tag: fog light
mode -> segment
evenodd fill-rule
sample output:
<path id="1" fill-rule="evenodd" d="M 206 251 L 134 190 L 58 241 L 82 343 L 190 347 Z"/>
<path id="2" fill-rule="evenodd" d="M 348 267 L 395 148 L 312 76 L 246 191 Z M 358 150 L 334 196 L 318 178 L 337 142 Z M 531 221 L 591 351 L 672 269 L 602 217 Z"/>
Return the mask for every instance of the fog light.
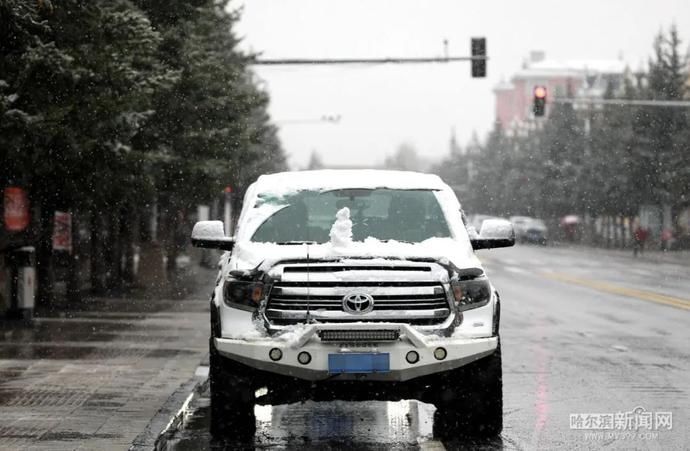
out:
<path id="1" fill-rule="evenodd" d="M 277 348 L 272 348 L 269 352 L 269 356 L 272 361 L 278 361 L 282 358 L 283 354 L 281 350 Z"/>
<path id="2" fill-rule="evenodd" d="M 413 364 L 417 363 L 419 360 L 419 354 L 415 351 L 409 351 L 406 355 L 406 359 L 408 363 Z"/>
<path id="3" fill-rule="evenodd" d="M 297 357 L 298 362 L 301 364 L 305 365 L 311 362 L 311 355 L 307 352 L 300 352 Z"/>
<path id="4" fill-rule="evenodd" d="M 441 360 L 445 359 L 447 355 L 447 351 L 443 348 L 441 347 L 434 349 L 434 356 L 437 360 Z"/>

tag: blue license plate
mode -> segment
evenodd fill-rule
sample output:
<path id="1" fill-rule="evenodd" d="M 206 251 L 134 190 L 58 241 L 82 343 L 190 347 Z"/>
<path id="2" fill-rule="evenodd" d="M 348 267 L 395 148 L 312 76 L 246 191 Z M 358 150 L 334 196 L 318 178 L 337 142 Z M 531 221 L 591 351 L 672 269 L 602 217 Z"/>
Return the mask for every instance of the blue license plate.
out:
<path id="1" fill-rule="evenodd" d="M 390 357 L 389 353 L 339 353 L 337 354 L 329 354 L 329 374 L 335 374 L 348 373 L 352 374 L 375 373 L 385 373 L 390 372 Z"/>

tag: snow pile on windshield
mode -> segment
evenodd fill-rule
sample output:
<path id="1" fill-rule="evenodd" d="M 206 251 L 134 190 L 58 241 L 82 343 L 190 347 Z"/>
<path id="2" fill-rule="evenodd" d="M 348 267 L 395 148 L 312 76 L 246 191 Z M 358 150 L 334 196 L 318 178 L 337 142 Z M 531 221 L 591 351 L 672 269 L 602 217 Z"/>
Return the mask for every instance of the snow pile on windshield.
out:
<path id="1" fill-rule="evenodd" d="M 262 176 L 248 188 L 244 200 L 244 207 L 240 216 L 236 233 L 237 241 L 249 240 L 260 226 L 270 217 L 291 204 L 291 198 L 301 192 L 325 193 L 338 190 L 351 189 L 375 190 L 379 189 L 398 190 L 433 190 L 453 230 L 453 222 L 461 223 L 460 212 L 460 205 L 452 190 L 436 175 L 405 171 L 369 170 L 318 170 L 277 173 Z M 464 230 L 459 232 L 465 234 Z"/>
<path id="2" fill-rule="evenodd" d="M 474 254 L 461 219 L 460 206 L 453 192 L 436 176 L 409 172 L 365 170 L 338 171 L 313 171 L 275 174 L 263 176 L 249 188 L 245 200 L 245 205 L 238 223 L 237 243 L 231 257 L 231 264 L 235 269 L 254 268 L 264 271 L 283 260 L 340 260 L 350 258 L 412 259 L 416 258 L 449 260 L 458 267 L 479 267 L 480 263 Z M 394 189 L 420 189 L 433 190 L 446 217 L 453 236 L 429 238 L 419 242 L 404 242 L 392 240 L 380 240 L 372 237 L 353 241 L 351 211 L 346 207 L 340 208 L 330 224 L 330 241 L 319 244 L 310 243 L 284 245 L 269 241 L 251 241 L 252 235 L 266 219 L 289 205 L 289 194 L 304 189 L 324 192 L 330 189 L 339 189 L 344 186 L 362 188 L 388 187 Z"/>
<path id="3" fill-rule="evenodd" d="M 352 228 L 353 224 L 350 218 L 350 211 L 348 207 L 344 207 L 338 211 L 336 215 L 336 220 L 333 225 L 329 234 L 333 247 L 346 247 L 352 244 Z"/>

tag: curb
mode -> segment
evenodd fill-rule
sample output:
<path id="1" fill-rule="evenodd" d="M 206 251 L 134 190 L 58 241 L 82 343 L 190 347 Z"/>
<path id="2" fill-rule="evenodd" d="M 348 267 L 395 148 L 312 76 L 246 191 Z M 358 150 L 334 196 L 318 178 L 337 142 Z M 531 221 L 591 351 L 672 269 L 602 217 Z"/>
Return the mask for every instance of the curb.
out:
<path id="1" fill-rule="evenodd" d="M 201 389 L 207 378 L 195 375 L 184 383 L 170 395 L 163 405 L 149 422 L 145 429 L 134 440 L 128 450 L 131 451 L 157 451 L 161 450 L 161 439 L 167 434 L 178 429 L 182 423 L 185 411 L 194 396 Z"/>

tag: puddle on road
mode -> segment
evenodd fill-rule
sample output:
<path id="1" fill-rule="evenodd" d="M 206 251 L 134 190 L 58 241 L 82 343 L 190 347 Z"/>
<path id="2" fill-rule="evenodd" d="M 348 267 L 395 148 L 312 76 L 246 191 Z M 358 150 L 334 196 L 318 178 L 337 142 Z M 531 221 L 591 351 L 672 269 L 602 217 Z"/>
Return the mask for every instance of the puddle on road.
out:
<path id="1" fill-rule="evenodd" d="M 164 449 L 178 451 L 240 449 L 284 449 L 317 450 L 345 449 L 356 450 L 414 450 L 424 446 L 430 449 L 444 449 L 440 442 L 434 441 L 433 430 L 434 406 L 416 401 L 385 402 L 381 401 L 357 402 L 334 401 L 330 402 L 308 402 L 284 405 L 255 407 L 256 423 L 256 432 L 252 443 L 238 443 L 236 437 L 227 436 L 219 440 L 210 437 L 210 400 L 206 392 L 195 397 L 185 415 L 181 429 L 166 437 Z M 504 449 L 499 438 L 489 441 L 446 443 L 445 449 Z"/>
<path id="2" fill-rule="evenodd" d="M 414 401 L 386 402 L 310 402 L 273 406 L 256 406 L 255 411 L 257 428 L 253 444 L 243 444 L 259 448 L 272 447 L 295 449 L 340 449 L 345 445 L 350 445 L 357 449 L 416 449 L 419 443 L 432 440 L 432 432 L 434 407 Z M 233 437 L 226 437 L 221 440 L 213 440 L 209 432 L 210 408 L 208 398 L 203 398 L 187 413 L 184 430 L 168 441 L 168 449 L 179 451 L 206 449 L 234 449 L 241 444 L 233 441 Z"/>

